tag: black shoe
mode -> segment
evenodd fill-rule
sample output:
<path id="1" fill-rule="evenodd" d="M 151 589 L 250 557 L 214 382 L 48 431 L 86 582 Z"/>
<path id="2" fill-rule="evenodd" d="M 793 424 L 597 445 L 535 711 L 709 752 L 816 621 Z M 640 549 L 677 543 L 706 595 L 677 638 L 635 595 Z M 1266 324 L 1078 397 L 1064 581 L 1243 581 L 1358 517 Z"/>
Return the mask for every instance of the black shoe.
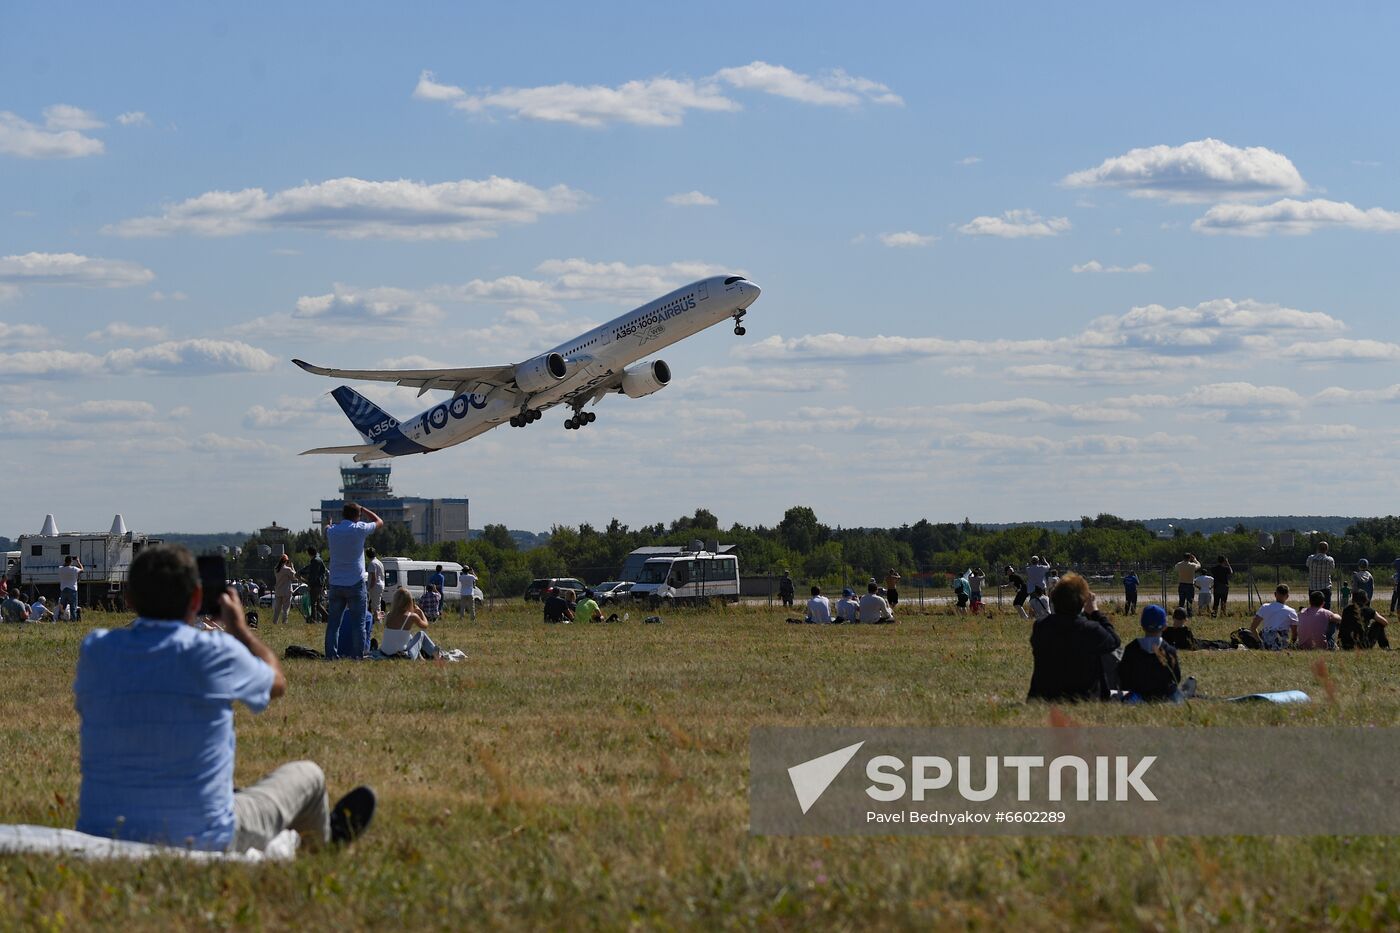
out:
<path id="1" fill-rule="evenodd" d="M 370 652 L 378 651 L 379 647 L 379 643 L 377 639 L 372 637 L 370 640 Z"/>
<path id="2" fill-rule="evenodd" d="M 371 823 L 376 807 L 377 798 L 373 789 L 365 785 L 360 785 L 346 794 L 335 803 L 330 816 L 331 839 L 334 844 L 346 844 L 361 836 Z"/>

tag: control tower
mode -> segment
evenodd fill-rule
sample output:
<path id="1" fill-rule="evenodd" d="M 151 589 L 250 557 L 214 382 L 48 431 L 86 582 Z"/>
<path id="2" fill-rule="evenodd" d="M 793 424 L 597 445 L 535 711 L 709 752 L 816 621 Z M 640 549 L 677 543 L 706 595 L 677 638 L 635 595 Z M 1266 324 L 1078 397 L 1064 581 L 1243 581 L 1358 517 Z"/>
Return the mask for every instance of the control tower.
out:
<path id="1" fill-rule="evenodd" d="M 378 514 L 387 523 L 398 523 L 408 527 L 417 543 L 429 544 L 452 540 L 467 540 L 469 527 L 469 500 L 465 498 L 426 498 L 394 495 L 390 480 L 391 465 L 364 463 L 356 465 L 341 465 L 340 499 L 322 500 L 318 509 L 312 509 L 319 525 L 339 520 L 342 507 L 347 502 L 356 502 Z"/>

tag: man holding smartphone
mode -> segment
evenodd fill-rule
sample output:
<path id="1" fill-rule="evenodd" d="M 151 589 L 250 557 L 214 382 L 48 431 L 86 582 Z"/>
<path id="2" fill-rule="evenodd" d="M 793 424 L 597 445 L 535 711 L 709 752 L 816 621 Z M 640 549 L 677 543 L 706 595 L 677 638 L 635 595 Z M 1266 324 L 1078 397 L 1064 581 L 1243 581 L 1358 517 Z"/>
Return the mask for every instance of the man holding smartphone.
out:
<path id="1" fill-rule="evenodd" d="M 384 521 L 372 511 L 353 501 L 343 505 L 341 521 L 327 526 L 326 535 L 330 554 L 328 619 L 323 653 L 328 661 L 340 658 L 363 659 L 366 653 L 364 620 L 368 605 L 365 564 L 365 543 L 368 536 L 384 527 Z"/>
<path id="2" fill-rule="evenodd" d="M 374 791 L 362 785 L 329 808 L 323 771 L 312 761 L 286 763 L 252 786 L 235 792 L 233 782 L 236 741 L 232 706 L 237 700 L 258 714 L 286 691 L 286 680 L 276 656 L 251 632 L 234 592 L 223 588 L 216 603 L 223 632 L 196 628 L 204 593 L 196 563 L 188 549 L 155 544 L 142 550 L 129 566 L 128 599 L 138 618 L 126 629 L 95 629 L 81 644 L 74 687 L 75 705 L 80 717 L 81 786 L 77 830 L 95 835 L 211 851 L 262 849 L 285 828 L 298 831 L 314 845 L 352 840 L 369 825 L 375 806 Z"/>

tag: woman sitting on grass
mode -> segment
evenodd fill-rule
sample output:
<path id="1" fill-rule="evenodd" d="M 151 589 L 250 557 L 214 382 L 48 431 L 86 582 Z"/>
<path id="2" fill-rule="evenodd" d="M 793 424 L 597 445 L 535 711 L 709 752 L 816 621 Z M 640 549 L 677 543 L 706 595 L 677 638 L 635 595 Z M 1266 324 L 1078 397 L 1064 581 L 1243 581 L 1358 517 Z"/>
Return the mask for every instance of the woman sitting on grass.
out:
<path id="1" fill-rule="evenodd" d="M 383 639 L 380 649 L 381 654 L 391 657 L 422 658 L 431 659 L 437 656 L 439 649 L 426 633 L 430 623 L 415 603 L 407 589 L 399 587 L 393 595 L 391 606 L 385 617 Z"/>

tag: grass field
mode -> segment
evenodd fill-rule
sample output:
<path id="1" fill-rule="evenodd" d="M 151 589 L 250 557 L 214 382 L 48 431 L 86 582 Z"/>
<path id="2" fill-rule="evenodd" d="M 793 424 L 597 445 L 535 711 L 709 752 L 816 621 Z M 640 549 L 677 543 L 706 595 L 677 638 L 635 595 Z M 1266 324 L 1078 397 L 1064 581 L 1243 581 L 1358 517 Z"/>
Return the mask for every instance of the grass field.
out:
<path id="1" fill-rule="evenodd" d="M 1029 675 L 1028 624 L 1010 616 L 960 617 L 940 608 L 887 627 L 787 626 L 780 611 L 749 608 L 669 616 L 664 623 L 552 626 L 537 623 L 537 610 L 516 604 L 483 612 L 480 622 L 449 621 L 436 633 L 441 644 L 467 650 L 466 664 L 288 662 L 289 693 L 259 717 L 240 709 L 237 780 L 246 784 L 285 760 L 309 758 L 322 763 L 335 794 L 362 780 L 378 788 L 382 808 L 371 832 L 349 851 L 302 854 L 294 863 L 257 867 L 0 858 L 0 928 L 404 928 L 833 927 L 1120 928 L 1371 928 L 1400 926 L 1395 842 L 1382 838 L 1198 838 L 1118 839 L 968 838 L 761 838 L 747 833 L 747 741 L 755 725 L 1044 725 L 1051 711 L 1022 701 Z M 1400 653 L 1328 654 L 1321 684 L 1313 653 L 1200 652 L 1182 657 L 1212 696 L 1298 687 L 1318 701 L 1298 708 L 1194 702 L 1166 708 L 1085 705 L 1065 711 L 1077 723 L 1175 726 L 1393 724 L 1400 720 Z M 124 622 L 112 616 L 77 625 L 0 627 L 0 820 L 71 827 L 76 815 L 78 749 L 70 683 L 84 626 Z M 299 622 L 260 633 L 278 653 L 292 642 L 317 645 L 322 631 Z M 1306 805 L 1307 798 L 1344 788 L 1260 788 L 1261 805 Z M 1196 623 L 1199 637 L 1224 637 L 1237 620 Z"/>

